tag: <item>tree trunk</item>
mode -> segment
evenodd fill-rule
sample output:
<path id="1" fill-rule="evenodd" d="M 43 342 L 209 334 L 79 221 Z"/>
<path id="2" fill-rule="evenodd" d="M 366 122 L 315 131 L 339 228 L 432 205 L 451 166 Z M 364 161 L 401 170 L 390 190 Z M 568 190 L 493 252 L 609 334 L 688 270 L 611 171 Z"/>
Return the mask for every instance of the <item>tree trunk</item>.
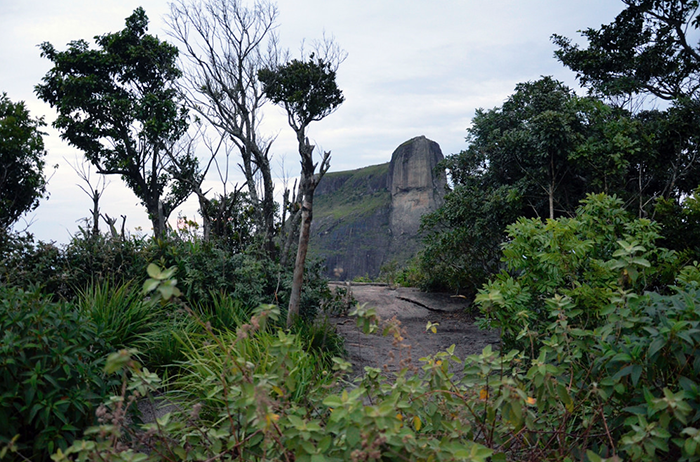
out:
<path id="1" fill-rule="evenodd" d="M 264 165 L 260 166 L 263 181 L 264 195 L 262 203 L 262 207 L 263 221 L 265 229 L 264 234 L 265 240 L 264 245 L 266 253 L 271 259 L 275 259 L 275 213 L 274 190 L 274 185 L 269 164 L 269 158 L 264 155 Z"/>
<path id="2" fill-rule="evenodd" d="M 297 253 L 294 267 L 292 287 L 288 312 L 287 323 L 287 328 L 291 327 L 295 319 L 299 314 L 299 309 L 305 264 L 310 236 L 310 228 L 312 220 L 313 198 L 314 188 L 311 188 L 308 193 L 304 193 L 301 212 L 301 227 L 299 237 Z"/>
<path id="3" fill-rule="evenodd" d="M 324 152 L 318 175 L 314 173 L 316 165 L 314 165 L 312 156 L 314 148 L 304 136 L 303 130 L 298 130 L 297 135 L 302 166 L 301 193 L 301 226 L 298 249 L 294 269 L 293 280 L 287 319 L 287 328 L 291 327 L 294 321 L 299 316 L 299 307 L 305 262 L 310 236 L 310 228 L 312 220 L 313 204 L 313 198 L 316 187 L 330 166 L 330 151 Z"/>
<path id="4" fill-rule="evenodd" d="M 550 187 L 548 196 L 549 204 L 549 215 L 550 219 L 554 219 L 554 187 L 553 183 Z"/>
<path id="5" fill-rule="evenodd" d="M 100 192 L 96 189 L 95 189 L 92 196 L 93 202 L 93 208 L 91 212 L 93 216 L 92 221 L 93 221 L 92 236 L 95 237 L 100 234 L 99 227 L 99 222 L 100 212 L 99 208 Z"/>

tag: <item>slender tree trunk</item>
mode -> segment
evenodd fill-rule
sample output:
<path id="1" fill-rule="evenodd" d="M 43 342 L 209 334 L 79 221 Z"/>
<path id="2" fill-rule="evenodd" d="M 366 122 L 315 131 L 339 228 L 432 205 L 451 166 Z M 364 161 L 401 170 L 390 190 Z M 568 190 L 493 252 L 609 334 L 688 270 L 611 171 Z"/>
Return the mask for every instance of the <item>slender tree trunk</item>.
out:
<path id="1" fill-rule="evenodd" d="M 301 218 L 301 226 L 295 263 L 294 268 L 292 288 L 290 299 L 287 321 L 287 327 L 291 327 L 295 319 L 299 314 L 299 309 L 301 293 L 306 258 L 310 236 L 310 230 L 313 212 L 313 188 L 307 193 L 305 193 L 302 201 Z"/>
<path id="2" fill-rule="evenodd" d="M 549 207 L 549 215 L 550 219 L 554 219 L 554 185 L 550 185 L 549 194 L 548 193 Z"/>
<path id="3" fill-rule="evenodd" d="M 264 159 L 265 165 L 260 167 L 262 175 L 263 181 L 264 194 L 262 206 L 263 221 L 265 228 L 265 242 L 264 244 L 266 252 L 270 258 L 275 259 L 275 220 L 274 185 L 269 164 L 269 159 L 266 155 Z"/>
<path id="4" fill-rule="evenodd" d="M 99 208 L 100 192 L 96 189 L 95 189 L 92 196 L 93 202 L 92 216 L 93 215 L 92 222 L 93 220 L 92 236 L 95 237 L 100 234 L 99 227 L 99 222 L 100 212 Z"/>
<path id="5" fill-rule="evenodd" d="M 549 213 L 550 219 L 554 219 L 554 196 L 555 182 L 554 157 L 550 155 L 550 184 L 548 197 L 549 201 Z"/>
<path id="6" fill-rule="evenodd" d="M 298 130 L 297 135 L 302 166 L 301 201 L 302 205 L 301 212 L 301 226 L 298 249 L 294 269 L 293 280 L 287 319 L 287 328 L 291 327 L 294 321 L 299 315 L 299 306 L 302 287 L 306 255 L 307 255 L 313 211 L 313 198 L 316 187 L 330 166 L 330 151 L 324 152 L 318 174 L 314 173 L 316 165 L 314 165 L 312 156 L 314 148 L 305 137 L 303 130 Z"/>

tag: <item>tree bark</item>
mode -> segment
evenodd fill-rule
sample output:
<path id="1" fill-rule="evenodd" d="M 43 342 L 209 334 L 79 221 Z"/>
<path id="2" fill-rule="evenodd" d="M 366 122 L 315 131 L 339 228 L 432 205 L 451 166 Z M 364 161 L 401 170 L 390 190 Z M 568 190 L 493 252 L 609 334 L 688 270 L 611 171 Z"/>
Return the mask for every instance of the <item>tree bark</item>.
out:
<path id="1" fill-rule="evenodd" d="M 306 258 L 310 236 L 310 229 L 313 213 L 313 191 L 308 195 L 304 195 L 301 212 L 301 227 L 299 236 L 298 247 L 294 267 L 292 287 L 288 312 L 287 323 L 287 327 L 291 327 L 295 319 L 299 315 L 299 311 L 301 292 L 303 284 L 303 278 Z"/>
<path id="2" fill-rule="evenodd" d="M 299 144 L 299 151 L 302 159 L 301 210 L 301 227 L 299 237 L 299 241 L 293 276 L 292 288 L 288 310 L 287 327 L 291 327 L 298 316 L 305 264 L 310 236 L 310 230 L 313 214 L 313 198 L 316 187 L 330 166 L 330 151 L 324 152 L 318 174 L 314 173 L 316 165 L 314 165 L 312 156 L 314 148 L 304 136 L 303 129 L 297 132 Z"/>

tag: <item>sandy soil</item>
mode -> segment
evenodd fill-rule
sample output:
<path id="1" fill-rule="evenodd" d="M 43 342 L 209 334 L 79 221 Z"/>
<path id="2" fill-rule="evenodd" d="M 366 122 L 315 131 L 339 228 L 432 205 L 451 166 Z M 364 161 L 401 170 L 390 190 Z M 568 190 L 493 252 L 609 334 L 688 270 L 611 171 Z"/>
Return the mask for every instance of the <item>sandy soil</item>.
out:
<path id="1" fill-rule="evenodd" d="M 461 358 L 481 352 L 487 345 L 499 346 L 499 336 L 497 331 L 481 331 L 474 323 L 474 317 L 467 312 L 468 305 L 464 299 L 452 297 L 448 295 L 424 293 L 414 288 L 393 288 L 385 285 L 363 284 L 353 283 L 350 287 L 352 294 L 359 304 L 365 304 L 369 308 L 375 308 L 382 320 L 396 319 L 400 324 L 403 340 L 396 342 L 394 336 L 364 335 L 357 326 L 355 318 L 345 316 L 332 318 L 339 332 L 346 340 L 345 346 L 352 364 L 354 374 L 361 374 L 366 366 L 382 368 L 395 371 L 409 362 L 418 365 L 418 359 L 445 349 L 455 344 L 455 355 Z M 426 332 L 427 322 L 438 323 L 437 333 Z M 349 288 L 345 283 L 334 283 L 334 285 Z"/>

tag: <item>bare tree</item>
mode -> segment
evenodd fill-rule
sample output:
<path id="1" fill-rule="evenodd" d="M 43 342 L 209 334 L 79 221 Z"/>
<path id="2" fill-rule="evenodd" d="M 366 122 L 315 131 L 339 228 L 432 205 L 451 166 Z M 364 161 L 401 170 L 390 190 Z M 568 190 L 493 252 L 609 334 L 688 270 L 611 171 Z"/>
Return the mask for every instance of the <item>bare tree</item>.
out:
<path id="1" fill-rule="evenodd" d="M 76 160 L 75 164 L 70 163 L 64 158 L 77 175 L 86 183 L 87 188 L 80 184 L 76 185 L 89 196 L 94 206 L 90 211 L 92 218 L 92 224 L 90 234 L 92 237 L 100 235 L 99 226 L 99 221 L 100 213 L 99 202 L 108 184 L 104 175 L 100 175 L 94 185 L 91 176 L 91 172 L 90 165 L 84 162 L 81 163 Z"/>
<path id="2" fill-rule="evenodd" d="M 274 252 L 275 218 L 274 187 L 270 164 L 270 148 L 274 139 L 261 136 L 258 129 L 262 118 L 260 111 L 266 99 L 256 75 L 260 69 L 277 66 L 278 58 L 276 29 L 277 7 L 266 0 L 257 0 L 252 7 L 247 7 L 238 0 L 207 0 L 203 2 L 178 0 L 171 4 L 168 20 L 171 35 L 183 45 L 183 55 L 186 61 L 184 94 L 189 106 L 236 144 L 242 158 L 241 169 L 245 177 L 250 199 L 256 206 L 258 224 L 264 235 L 265 248 L 271 256 Z"/>

